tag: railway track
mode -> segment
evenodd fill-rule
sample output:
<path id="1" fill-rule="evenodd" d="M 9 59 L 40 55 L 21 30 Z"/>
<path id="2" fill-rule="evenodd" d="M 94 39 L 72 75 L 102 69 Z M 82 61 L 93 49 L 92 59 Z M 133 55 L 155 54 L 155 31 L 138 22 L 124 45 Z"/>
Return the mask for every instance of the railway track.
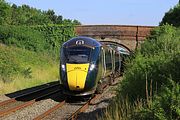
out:
<path id="1" fill-rule="evenodd" d="M 54 106 L 53 107 L 42 114 L 34 118 L 33 120 L 51 119 L 63 119 L 72 120 L 77 119 L 79 113 L 84 112 L 87 108 L 88 110 L 89 105 L 93 104 L 96 99 L 98 99 L 99 96 L 100 98 L 100 94 L 98 94 L 92 97 L 92 98 L 85 102 L 77 103 L 69 103 L 64 100 L 62 101 L 58 104 Z M 56 116 L 59 115 L 61 116 Z M 69 108 L 71 109 L 68 109 Z"/>
<path id="2" fill-rule="evenodd" d="M 43 88 L 36 91 L 24 94 L 6 101 L 0 102 L 0 120 L 3 119 L 12 119 L 14 115 L 15 116 L 19 116 L 19 114 L 22 117 L 18 117 L 15 119 L 23 119 L 21 118 L 28 120 L 34 119 L 35 120 L 41 120 L 41 119 L 45 120 L 54 119 L 54 120 L 59 119 L 65 119 L 72 120 L 81 118 L 81 113 L 87 110 L 89 106 L 91 109 L 94 104 L 95 107 L 96 102 L 102 97 L 104 93 L 107 93 L 107 88 L 110 88 L 106 86 L 104 86 L 103 94 L 98 94 L 94 96 L 93 96 L 88 100 L 84 102 L 85 101 L 73 101 L 75 100 L 70 101 L 67 99 L 65 99 L 65 98 L 61 92 L 62 89 L 58 89 L 59 84 L 56 85 L 52 85 L 46 88 Z M 42 111 L 32 115 L 32 116 L 28 112 L 23 113 L 25 110 L 30 111 L 35 109 L 39 109 L 37 105 L 35 104 L 39 104 L 40 108 L 43 107 L 41 102 L 41 101 L 46 103 L 44 104 L 50 104 L 44 98 L 53 94 L 57 98 L 55 99 L 60 98 L 60 99 L 56 101 L 56 103 L 50 105 L 50 107 L 48 107 Z M 25 114 L 26 113 L 25 117 L 26 116 L 30 116 L 32 117 L 27 118 L 27 117 L 23 118 L 20 114 Z M 14 111 L 18 110 L 18 112 L 14 112 Z M 15 113 L 11 114 L 13 112 Z M 79 115 L 80 113 L 80 117 Z"/>
<path id="3" fill-rule="evenodd" d="M 59 83 L 57 83 L 52 85 L 51 85 L 47 87 L 44 87 L 35 91 L 33 91 L 23 94 L 20 95 L 15 97 L 16 98 L 11 98 L 11 99 L 0 102 L 0 117 L 7 115 L 13 112 L 29 106 L 36 102 L 37 101 L 38 101 L 46 97 L 56 93 L 61 92 L 61 90 L 59 86 L 60 86 Z"/>
<path id="4" fill-rule="evenodd" d="M 94 96 L 89 100 L 81 107 L 73 113 L 72 112 L 71 116 L 68 117 L 68 120 L 72 120 L 77 119 L 79 113 L 80 114 L 82 112 L 83 112 L 90 107 L 88 106 L 92 104 L 93 104 L 95 100 L 99 98 L 100 96 L 100 94 L 97 94 Z"/>
<path id="5" fill-rule="evenodd" d="M 51 108 L 42 114 L 38 116 L 36 116 L 33 120 L 51 119 L 62 119 L 73 120 L 77 119 L 78 115 L 83 112 L 87 109 L 88 109 L 90 105 L 94 103 L 94 101 L 100 97 L 101 95 L 102 94 L 97 94 L 95 95 L 85 102 L 72 103 L 66 102 L 66 100 L 65 99 L 60 102 L 56 105 Z M 108 86 L 104 86 L 104 91 L 107 87 Z"/>

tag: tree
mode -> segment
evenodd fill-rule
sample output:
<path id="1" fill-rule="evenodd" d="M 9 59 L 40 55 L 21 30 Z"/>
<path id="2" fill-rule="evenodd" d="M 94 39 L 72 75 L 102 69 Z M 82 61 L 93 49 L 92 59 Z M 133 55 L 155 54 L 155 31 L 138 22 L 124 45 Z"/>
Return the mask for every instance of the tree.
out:
<path id="1" fill-rule="evenodd" d="M 4 0 L 0 0 L 0 25 L 4 24 L 8 24 L 10 21 L 10 7 Z"/>
<path id="2" fill-rule="evenodd" d="M 172 8 L 167 12 L 165 14 L 160 24 L 161 25 L 168 23 L 168 24 L 172 24 L 174 26 L 179 27 L 180 25 L 180 4 L 179 3 L 173 8 Z"/>
<path id="3" fill-rule="evenodd" d="M 60 15 L 56 15 L 54 11 L 53 10 L 43 11 L 39 10 L 35 8 L 33 8 L 27 5 L 18 6 L 14 4 L 10 5 L 4 0 L 0 0 L 0 25 L 36 25 L 53 24 L 66 24 L 66 25 L 70 24 L 79 25 L 80 23 L 79 21 L 75 20 L 71 21 L 73 20 L 67 19 L 63 20 L 63 17 Z"/>
<path id="4" fill-rule="evenodd" d="M 60 14 L 57 18 L 56 23 L 57 24 L 62 24 L 63 18 Z"/>
<path id="5" fill-rule="evenodd" d="M 55 24 L 62 24 L 62 21 L 63 17 L 59 15 L 58 17 L 53 10 L 49 10 L 46 12 L 45 13 L 51 21 Z"/>
<path id="6" fill-rule="evenodd" d="M 77 20 L 73 20 L 73 24 L 76 25 L 81 25 L 81 23 Z"/>

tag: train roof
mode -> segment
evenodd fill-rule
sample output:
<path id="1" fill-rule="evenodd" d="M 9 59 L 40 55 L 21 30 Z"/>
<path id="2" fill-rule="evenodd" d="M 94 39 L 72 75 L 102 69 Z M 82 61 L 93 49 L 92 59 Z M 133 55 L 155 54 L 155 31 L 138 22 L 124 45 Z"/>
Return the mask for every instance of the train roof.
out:
<path id="1" fill-rule="evenodd" d="M 79 46 L 84 46 L 92 48 L 96 47 L 100 47 L 103 45 L 101 43 L 94 39 L 89 37 L 79 36 L 80 37 L 76 37 L 69 40 L 63 44 L 63 47 L 68 48 L 68 47 Z"/>

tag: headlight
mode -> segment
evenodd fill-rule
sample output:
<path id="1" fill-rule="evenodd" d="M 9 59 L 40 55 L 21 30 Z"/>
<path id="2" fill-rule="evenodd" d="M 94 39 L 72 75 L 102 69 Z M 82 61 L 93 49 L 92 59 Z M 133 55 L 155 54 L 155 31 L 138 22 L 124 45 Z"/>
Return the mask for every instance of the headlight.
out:
<path id="1" fill-rule="evenodd" d="M 61 67 L 64 72 L 65 70 L 65 65 L 63 64 L 62 63 Z"/>
<path id="2" fill-rule="evenodd" d="M 90 71 L 91 71 L 95 68 L 95 64 L 91 64 L 90 67 Z"/>

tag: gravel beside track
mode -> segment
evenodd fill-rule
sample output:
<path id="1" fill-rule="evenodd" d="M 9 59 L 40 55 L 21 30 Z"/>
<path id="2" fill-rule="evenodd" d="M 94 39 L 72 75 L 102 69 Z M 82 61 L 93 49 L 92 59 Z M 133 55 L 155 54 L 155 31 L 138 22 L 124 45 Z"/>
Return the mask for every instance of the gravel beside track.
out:
<path id="1" fill-rule="evenodd" d="M 68 103 L 64 105 L 59 109 L 52 113 L 47 117 L 42 120 L 57 120 L 66 119 L 75 111 L 80 108 L 83 104 L 84 103 L 86 103 L 84 102 L 82 103 L 78 103 L 71 105 L 73 104 L 68 104 Z"/>
<path id="2" fill-rule="evenodd" d="M 25 108 L 21 110 L 19 110 L 13 113 L 6 116 L 0 118 L 0 120 L 31 120 L 37 116 L 43 113 L 55 105 L 58 104 L 61 98 L 62 94 L 60 93 L 58 94 L 54 94 L 56 95 L 51 96 L 51 98 L 42 100 L 40 101 L 38 101 L 31 106 Z"/>
<path id="3" fill-rule="evenodd" d="M 31 120 L 39 115 L 40 115 L 45 112 L 51 108 L 56 105 L 64 99 L 64 95 L 63 97 L 61 93 L 57 93 L 59 94 L 55 94 L 52 96 L 39 101 L 38 101 L 32 105 L 23 109 L 17 111 L 6 116 L 2 117 L 0 117 L 0 120 Z M 79 115 L 78 120 L 92 120 L 97 119 L 97 116 L 101 116 L 103 114 L 102 110 L 103 112 L 109 104 L 112 99 L 115 95 L 115 90 L 117 87 L 117 85 L 115 85 L 107 88 L 97 100 L 95 100 L 94 104 L 90 106 L 87 110 Z M 82 106 L 85 102 L 81 102 L 77 103 L 67 103 L 57 110 L 49 115 L 50 116 L 45 117 L 44 120 L 53 120 L 66 119 L 74 112 Z M 121 79 L 117 77 L 116 81 L 117 83 L 117 79 Z M 3 100 L 7 98 L 5 96 L 5 98 Z"/>
<path id="4" fill-rule="evenodd" d="M 98 116 L 102 116 L 103 114 L 103 112 L 107 107 L 112 99 L 116 94 L 115 89 L 116 91 L 118 81 L 116 81 L 120 78 L 117 78 L 113 86 L 111 86 L 106 89 L 105 90 L 100 97 L 101 98 L 97 98 L 94 102 L 92 106 L 91 104 L 90 107 L 84 112 L 79 115 L 78 120 L 93 120 L 98 119 Z M 67 119 L 71 114 L 77 110 L 83 105 L 84 105 L 85 102 L 80 102 L 82 103 L 67 104 L 62 107 L 56 111 L 52 113 L 51 114 L 51 115 L 43 119 L 44 120 L 52 120 Z"/>
<path id="5" fill-rule="evenodd" d="M 15 106 L 17 106 L 23 104 L 25 102 L 17 101 L 12 103 L 11 103 L 7 105 L 2 105 L 0 109 L 0 111 L 3 110 L 11 108 Z"/>
<path id="6" fill-rule="evenodd" d="M 116 96 L 117 83 L 123 78 L 116 78 L 115 83 L 111 86 L 108 87 L 102 94 L 100 98 L 96 99 L 94 103 L 91 105 L 89 107 L 86 111 L 82 113 L 78 116 L 78 120 L 97 120 L 98 118 L 98 117 L 102 116 L 104 111 L 105 111 L 112 99 L 112 98 Z"/>
<path id="7" fill-rule="evenodd" d="M 0 102 L 10 99 L 10 98 L 4 95 L 0 95 Z"/>

